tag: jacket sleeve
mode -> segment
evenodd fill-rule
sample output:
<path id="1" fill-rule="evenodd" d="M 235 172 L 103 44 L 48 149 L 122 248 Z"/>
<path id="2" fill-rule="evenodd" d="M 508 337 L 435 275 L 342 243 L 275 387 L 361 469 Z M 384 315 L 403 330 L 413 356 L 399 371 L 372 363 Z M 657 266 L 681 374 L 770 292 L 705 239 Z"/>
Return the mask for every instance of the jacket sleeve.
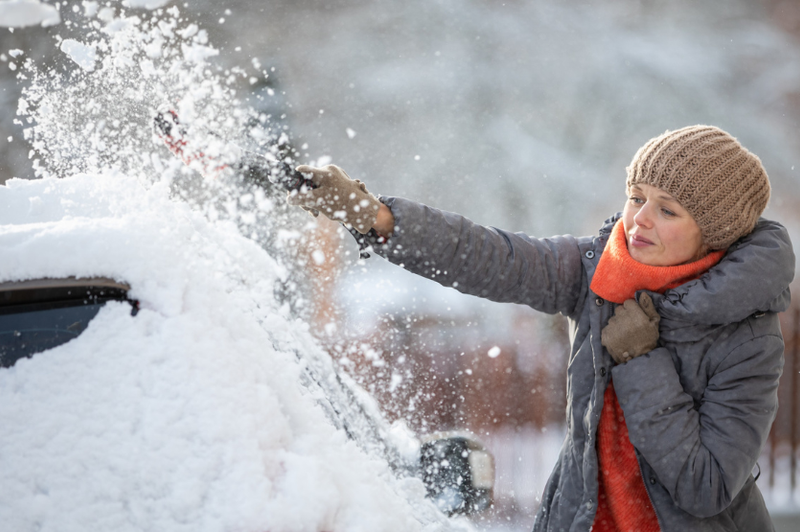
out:
<path id="1" fill-rule="evenodd" d="M 685 392 L 677 374 L 671 354 L 665 346 L 612 369 L 615 389 L 624 412 L 631 442 L 651 467 L 678 507 L 690 514 L 702 518 L 718 514 L 728 507 L 744 485 L 755 465 L 777 410 L 777 387 L 783 364 L 783 339 L 775 333 L 749 338 L 724 357 L 710 378 L 699 405 Z"/>
<path id="2" fill-rule="evenodd" d="M 395 230 L 387 244 L 374 250 L 389 260 L 415 273 L 462 292 L 500 302 L 509 302 L 525 304 L 543 312 L 570 315 L 576 308 L 585 281 L 578 239 L 571 236 L 538 239 L 519 233 L 510 233 L 495 228 L 480 226 L 459 215 L 442 211 L 401 198 L 385 197 L 380 199 L 391 209 L 395 219 Z"/>

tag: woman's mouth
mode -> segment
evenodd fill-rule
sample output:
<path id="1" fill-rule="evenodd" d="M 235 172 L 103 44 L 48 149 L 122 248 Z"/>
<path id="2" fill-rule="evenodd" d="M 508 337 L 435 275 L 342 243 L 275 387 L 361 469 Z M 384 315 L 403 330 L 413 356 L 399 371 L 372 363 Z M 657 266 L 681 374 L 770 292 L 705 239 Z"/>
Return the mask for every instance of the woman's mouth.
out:
<path id="1" fill-rule="evenodd" d="M 646 238 L 635 234 L 630 236 L 630 245 L 636 247 L 646 247 L 655 244 L 650 240 Z"/>

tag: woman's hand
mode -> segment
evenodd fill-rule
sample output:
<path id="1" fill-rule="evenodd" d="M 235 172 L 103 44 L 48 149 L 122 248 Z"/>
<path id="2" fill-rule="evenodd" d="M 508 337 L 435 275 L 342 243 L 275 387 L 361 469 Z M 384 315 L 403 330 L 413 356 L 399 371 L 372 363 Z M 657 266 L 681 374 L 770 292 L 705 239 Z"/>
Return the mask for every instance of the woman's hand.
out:
<path id="1" fill-rule="evenodd" d="M 309 190 L 290 192 L 286 199 L 289 204 L 299 206 L 315 215 L 322 213 L 332 220 L 341 222 L 352 227 L 361 234 L 366 234 L 379 219 L 380 208 L 385 206 L 380 203 L 376 197 L 367 191 L 365 184 L 358 180 L 353 180 L 340 168 L 334 165 L 328 165 L 322 168 L 317 168 L 303 165 L 296 168 L 299 173 L 310 174 L 312 180 L 317 187 Z M 393 229 L 393 216 L 390 225 Z M 384 213 L 384 225 L 386 224 Z"/>
<path id="2" fill-rule="evenodd" d="M 617 364 L 621 364 L 650 351 L 656 347 L 659 337 L 659 327 L 660 317 L 654 307 L 651 297 L 646 293 L 642 293 L 638 302 L 634 299 L 629 299 L 615 309 L 615 313 L 601 332 L 601 342 L 607 349 Z"/>

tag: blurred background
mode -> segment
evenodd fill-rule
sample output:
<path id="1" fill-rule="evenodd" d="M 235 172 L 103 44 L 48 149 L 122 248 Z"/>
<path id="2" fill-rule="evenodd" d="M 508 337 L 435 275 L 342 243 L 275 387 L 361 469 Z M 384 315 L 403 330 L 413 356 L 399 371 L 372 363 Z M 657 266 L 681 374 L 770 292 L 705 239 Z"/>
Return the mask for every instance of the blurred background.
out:
<path id="1" fill-rule="evenodd" d="M 407 197 L 466 216 L 479 223 L 538 236 L 595 234 L 605 219 L 623 207 L 625 167 L 642 143 L 666 130 L 704 122 L 726 129 L 763 160 L 774 190 L 766 216 L 780 220 L 800 243 L 800 3 L 796 0 L 720 0 L 655 3 L 636 0 L 407 0 L 401 3 L 387 0 L 189 0 L 169 3 L 206 29 L 224 67 L 258 63 L 270 72 L 268 80 L 239 86 L 239 95 L 287 126 L 302 163 L 334 162 L 377 193 Z M 519 306 L 491 304 L 417 278 L 377 258 L 360 261 L 354 243 L 334 225 L 319 219 L 312 225 L 320 245 L 305 267 L 314 280 L 309 320 L 335 359 L 379 399 L 390 421 L 405 423 L 418 434 L 444 430 L 469 430 L 493 450 L 497 463 L 496 506 L 476 520 L 485 530 L 528 530 L 563 436 L 566 322 Z M 800 436 L 799 310 L 782 316 L 787 345 L 787 364 L 781 388 L 781 410 L 763 459 L 760 485 L 777 520 L 791 520 L 800 506 L 797 465 Z M 34 177 L 21 127 L 14 123 L 22 81 L 10 50 L 19 49 L 44 65 L 56 51 L 58 28 L 0 29 L 0 180 Z M 82 2 L 59 2 L 62 13 L 81 7 Z"/>

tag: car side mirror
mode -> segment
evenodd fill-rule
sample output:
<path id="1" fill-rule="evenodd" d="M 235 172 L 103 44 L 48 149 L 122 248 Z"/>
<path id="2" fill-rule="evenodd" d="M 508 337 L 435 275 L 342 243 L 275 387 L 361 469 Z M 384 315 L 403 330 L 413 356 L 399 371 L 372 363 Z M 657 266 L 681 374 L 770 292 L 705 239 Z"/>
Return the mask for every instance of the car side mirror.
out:
<path id="1" fill-rule="evenodd" d="M 466 436 L 453 433 L 438 433 L 424 438 L 420 450 L 420 464 L 423 482 L 427 490 L 427 494 L 442 511 L 449 515 L 460 514 L 468 515 L 482 511 L 491 506 L 493 499 L 494 475 L 494 458 L 480 443 Z"/>

